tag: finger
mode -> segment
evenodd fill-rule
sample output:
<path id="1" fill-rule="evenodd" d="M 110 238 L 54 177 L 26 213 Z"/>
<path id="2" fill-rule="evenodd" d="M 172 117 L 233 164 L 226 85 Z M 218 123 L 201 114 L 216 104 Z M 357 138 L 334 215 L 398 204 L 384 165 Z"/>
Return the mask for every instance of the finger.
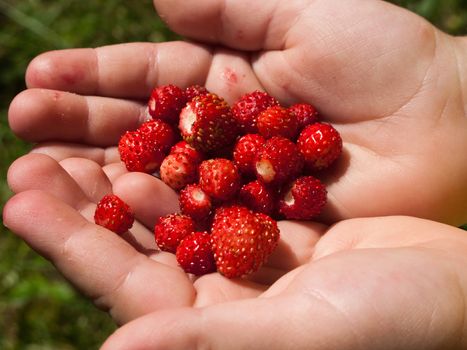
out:
<path id="1" fill-rule="evenodd" d="M 57 161 L 61 161 L 68 158 L 81 158 L 88 159 L 102 165 L 116 163 L 120 163 L 120 156 L 117 147 L 102 148 L 78 144 L 55 142 L 47 142 L 39 144 L 32 149 L 31 153 L 43 154 L 49 156 Z"/>
<path id="2" fill-rule="evenodd" d="M 110 310 L 111 314 L 119 323 L 123 323 L 147 313 L 158 309 L 191 305 L 194 299 L 194 291 L 191 283 L 183 272 L 152 260 L 139 253 L 124 240 L 110 231 L 86 221 L 76 210 L 50 194 L 40 191 L 25 191 L 13 197 L 4 207 L 3 216 L 4 224 L 23 239 L 34 249 L 52 261 L 63 274 L 68 279 L 87 295 L 95 300 L 99 307 Z"/>
<path id="3" fill-rule="evenodd" d="M 135 172 L 131 172 L 123 175 L 116 179 L 113 185 L 113 192 L 130 205 L 138 216 L 138 218 L 148 229 L 152 230 L 158 218 L 171 213 L 179 212 L 178 195 L 169 187 L 156 177 L 143 173 Z"/>
<path id="4" fill-rule="evenodd" d="M 281 49 L 284 45 L 288 32 L 307 4 L 301 1 L 289 1 L 285 2 L 276 0 L 264 2 L 252 2 L 245 0 L 228 2 L 215 0 L 188 1 L 178 0 L 154 0 L 154 4 L 159 14 L 173 30 L 180 34 L 197 40 L 223 44 L 237 49 L 248 50 L 273 49 Z M 173 11 L 174 7 L 178 11 Z"/>
<path id="5" fill-rule="evenodd" d="M 98 165 L 88 160 L 76 159 L 70 159 L 63 163 L 69 169 L 69 173 L 58 163 L 53 159 L 43 154 L 30 154 L 19 159 L 13 163 L 8 172 L 8 182 L 13 191 L 17 193 L 30 190 L 42 190 L 52 194 L 77 210 L 90 222 L 94 222 L 95 205 L 105 194 L 112 193 L 111 183 Z M 152 233 L 136 222 L 128 233 L 121 236 L 140 251 L 149 254 L 155 251 L 155 245 Z M 134 217 L 139 218 L 137 210 Z"/>
<path id="6" fill-rule="evenodd" d="M 203 84 L 206 78 L 211 59 L 210 51 L 200 45 L 181 42 L 151 44 L 149 43 L 135 43 L 107 46 L 94 49 L 74 49 L 48 52 L 37 57 L 30 63 L 26 75 L 26 81 L 29 88 L 43 88 L 57 90 L 69 91 L 85 95 L 94 95 L 147 100 L 153 87 L 157 85 L 173 84 L 181 86 L 185 86 L 197 83 Z"/>
<path id="7" fill-rule="evenodd" d="M 135 129 L 146 119 L 145 104 L 119 99 L 89 96 L 84 97 L 79 95 L 60 91 L 41 89 L 30 89 L 24 91 L 15 97 L 9 108 L 9 123 L 12 130 L 23 139 L 34 142 L 39 142 L 51 140 L 57 140 L 101 146 L 115 145 L 125 131 Z"/>
<path id="8" fill-rule="evenodd" d="M 7 178 L 9 186 L 13 192 L 18 193 L 29 190 L 45 190 L 63 201 L 74 208 L 78 210 L 84 209 L 89 203 L 84 193 L 78 185 L 63 169 L 55 160 L 45 155 L 39 154 L 28 154 L 16 160 L 10 167 L 8 171 Z"/>
<path id="9" fill-rule="evenodd" d="M 206 82 L 206 87 L 211 91 L 216 93 L 225 98 L 228 103 L 232 104 L 238 100 L 243 94 L 257 90 L 265 90 L 253 71 L 251 64 L 251 59 L 247 54 L 243 54 L 236 51 L 221 49 L 217 49 L 213 51 L 213 57 Z"/>
<path id="10" fill-rule="evenodd" d="M 112 185 L 99 164 L 90 160 L 82 158 L 68 158 L 58 163 L 71 177 L 77 184 L 86 196 L 91 202 L 98 203 L 101 199 L 101 198 L 107 194 L 112 193 Z"/>

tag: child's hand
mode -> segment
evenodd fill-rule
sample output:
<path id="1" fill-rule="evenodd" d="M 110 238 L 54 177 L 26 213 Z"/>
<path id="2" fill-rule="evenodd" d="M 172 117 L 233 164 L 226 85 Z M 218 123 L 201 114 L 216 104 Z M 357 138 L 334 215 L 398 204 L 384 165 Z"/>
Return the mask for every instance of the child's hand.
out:
<path id="1" fill-rule="evenodd" d="M 225 349 L 303 349 L 407 349 L 464 348 L 467 331 L 465 327 L 467 288 L 467 236 L 464 231 L 446 225 L 409 217 L 389 217 L 346 220 L 329 228 L 319 224 L 281 221 L 281 241 L 266 266 L 247 280 L 230 280 L 214 273 L 192 280 L 178 267 L 172 254 L 155 251 L 153 237 L 149 229 L 154 224 L 154 216 L 170 212 L 176 204 L 176 198 L 162 183 L 154 182 L 149 174 L 133 173 L 121 175 L 114 183 L 115 192 L 134 207 L 138 221 L 124 239 L 111 232 L 90 222 L 96 202 L 112 186 L 98 165 L 82 159 L 68 159 L 59 164 L 48 156 L 35 154 L 18 160 L 11 169 L 12 187 L 19 192 L 4 208 L 4 223 L 40 253 L 50 259 L 64 275 L 100 307 L 108 310 L 118 323 L 132 322 L 118 330 L 107 342 L 103 349 L 179 349 L 202 348 Z M 132 193 L 122 183 L 134 184 Z"/>
<path id="2" fill-rule="evenodd" d="M 263 88 L 286 104 L 298 101 L 311 102 L 319 108 L 325 121 L 333 122 L 345 141 L 343 158 L 333 171 L 323 175 L 328 187 L 330 201 L 323 219 L 329 222 L 360 216 L 403 214 L 425 217 L 456 225 L 467 221 L 467 163 L 465 159 L 467 124 L 465 112 L 466 90 L 466 68 L 460 63 L 467 58 L 466 40 L 443 34 L 423 19 L 407 11 L 384 2 L 371 0 L 331 1 L 272 1 L 252 3 L 248 1 L 154 1 L 160 14 L 175 31 L 197 40 L 203 44 L 177 42 L 156 44 L 133 43 L 94 49 L 78 49 L 46 53 L 33 61 L 27 72 L 28 90 L 19 95 L 12 104 L 9 115 L 11 127 L 19 136 L 32 141 L 55 141 L 55 145 L 41 146 L 36 150 L 60 159 L 75 156 L 96 160 L 101 164 L 119 161 L 114 147 L 123 132 L 140 124 L 144 117 L 144 105 L 154 85 L 173 83 L 183 86 L 198 83 L 234 102 L 242 93 Z"/>

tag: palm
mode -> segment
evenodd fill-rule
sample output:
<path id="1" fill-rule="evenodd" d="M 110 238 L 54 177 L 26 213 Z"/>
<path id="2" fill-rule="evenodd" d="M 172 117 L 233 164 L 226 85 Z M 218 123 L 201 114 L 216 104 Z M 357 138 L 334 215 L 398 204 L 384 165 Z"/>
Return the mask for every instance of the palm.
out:
<path id="1" fill-rule="evenodd" d="M 195 308 L 181 308 L 159 311 L 136 320 L 118 330 L 106 344 L 105 349 L 124 349 L 130 345 L 139 349 L 165 348 L 178 349 L 190 348 L 200 344 L 208 348 L 293 349 L 320 349 L 324 348 L 343 349 L 365 348 L 380 349 L 420 349 L 463 348 L 462 337 L 464 330 L 466 280 L 455 273 L 462 270 L 466 264 L 465 251 L 467 240 L 461 230 L 427 221 L 403 217 L 387 217 L 345 221 L 330 229 L 315 247 L 314 256 L 301 266 L 289 272 L 256 298 L 250 292 L 244 293 L 245 299 L 232 301 L 223 294 L 221 298 L 214 292 L 219 281 L 215 275 L 203 277 L 206 289 L 216 300 L 207 299 Z M 204 288 L 198 288 L 198 292 L 205 293 Z M 307 233 L 312 234 L 314 228 L 309 228 Z M 238 292 L 243 292 L 237 284 Z"/>

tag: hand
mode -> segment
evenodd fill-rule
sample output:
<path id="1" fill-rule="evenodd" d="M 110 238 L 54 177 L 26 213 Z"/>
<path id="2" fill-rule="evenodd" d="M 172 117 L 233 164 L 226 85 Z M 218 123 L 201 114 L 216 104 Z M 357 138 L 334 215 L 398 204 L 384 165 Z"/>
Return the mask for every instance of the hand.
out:
<path id="1" fill-rule="evenodd" d="M 467 120 L 465 111 L 467 70 L 461 63 L 467 55 L 466 39 L 451 37 L 439 31 L 418 16 L 385 2 L 372 0 L 286 1 L 251 2 L 243 0 L 233 2 L 209 1 L 156 0 L 155 4 L 160 14 L 175 31 L 200 43 L 171 42 L 162 44 L 136 43 L 89 49 L 67 50 L 47 53 L 36 58 L 29 67 L 26 78 L 29 89 L 19 95 L 12 103 L 9 116 L 12 129 L 23 138 L 36 142 L 51 141 L 55 143 L 41 145 L 34 151 L 48 154 L 59 160 L 74 156 L 92 159 L 103 165 L 119 161 L 114 145 L 125 130 L 137 127 L 144 120 L 144 103 L 155 85 L 173 83 L 183 86 L 199 82 L 232 102 L 244 93 L 256 89 L 264 89 L 286 104 L 301 101 L 311 102 L 319 108 L 325 120 L 333 123 L 344 138 L 344 155 L 332 171 L 321 175 L 329 189 L 329 203 L 321 220 L 331 223 L 351 217 L 399 214 L 418 216 L 456 225 L 466 222 L 467 167 L 462 150 L 467 149 Z"/>
<path id="2" fill-rule="evenodd" d="M 144 349 L 324 349 L 342 350 L 347 349 L 466 349 L 467 326 L 464 321 L 466 316 L 467 279 L 465 275 L 467 239 L 464 231 L 437 223 L 408 217 L 385 217 L 347 220 L 331 227 L 314 248 L 313 256 L 309 261 L 285 275 L 258 297 L 195 308 L 188 307 L 161 311 L 144 316 L 118 329 L 105 343 L 101 350 Z M 315 231 L 313 227 L 308 227 L 311 236 Z"/>
<path id="3" fill-rule="evenodd" d="M 152 226 L 144 210 L 154 210 L 153 214 L 163 214 L 159 200 L 165 203 L 173 202 L 172 194 L 162 185 L 152 189 L 155 198 L 141 194 L 138 187 L 149 175 L 137 173 L 122 175 L 114 184 L 115 192 L 127 201 L 136 200 L 122 183 L 132 182 L 140 204 L 135 210 L 139 222 L 124 239 L 88 221 L 95 207 L 92 202 L 110 188 L 110 184 L 99 166 L 92 162 L 80 159 L 67 159 L 60 164 L 45 155 L 30 155 L 17 161 L 9 172 L 18 180 L 12 185 L 19 193 L 8 202 L 4 209 L 4 223 L 38 251 L 50 259 L 62 273 L 100 306 L 108 309 L 119 324 L 130 321 L 109 338 L 102 349 L 174 349 L 201 348 L 224 349 L 380 349 L 461 349 L 467 346 L 466 306 L 467 290 L 467 236 L 464 231 L 446 225 L 409 217 L 387 217 L 346 220 L 328 228 L 319 224 L 299 222 L 280 222 L 282 237 L 278 248 L 262 270 L 247 280 L 229 280 L 215 273 L 192 280 L 178 268 L 172 254 L 153 251 L 152 235 L 143 225 Z"/>

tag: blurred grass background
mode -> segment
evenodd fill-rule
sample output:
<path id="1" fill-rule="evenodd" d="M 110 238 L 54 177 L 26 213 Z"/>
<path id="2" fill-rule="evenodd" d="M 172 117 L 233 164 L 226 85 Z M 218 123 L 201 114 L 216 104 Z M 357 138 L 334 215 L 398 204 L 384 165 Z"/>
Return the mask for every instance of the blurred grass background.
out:
<path id="1" fill-rule="evenodd" d="M 6 184 L 6 170 L 12 161 L 29 150 L 30 146 L 16 138 L 8 129 L 7 116 L 8 105 L 14 96 L 24 89 L 24 73 L 29 61 L 39 53 L 50 50 L 77 47 L 92 47 L 114 43 L 134 41 L 150 41 L 157 42 L 171 40 L 177 37 L 167 29 L 154 13 L 151 0 L 143 0 L 131 2 L 123 0 L 91 1 L 73 0 L 0 0 L 0 209 L 11 194 Z M 96 349 L 115 328 L 108 315 L 98 310 L 74 290 L 56 271 L 52 265 L 39 256 L 1 225 L 0 230 L 0 350 L 22 349 L 35 350 L 60 349 Z M 467 0 L 398 0 L 393 2 L 420 14 L 448 33 L 463 35 L 467 34 Z"/>

